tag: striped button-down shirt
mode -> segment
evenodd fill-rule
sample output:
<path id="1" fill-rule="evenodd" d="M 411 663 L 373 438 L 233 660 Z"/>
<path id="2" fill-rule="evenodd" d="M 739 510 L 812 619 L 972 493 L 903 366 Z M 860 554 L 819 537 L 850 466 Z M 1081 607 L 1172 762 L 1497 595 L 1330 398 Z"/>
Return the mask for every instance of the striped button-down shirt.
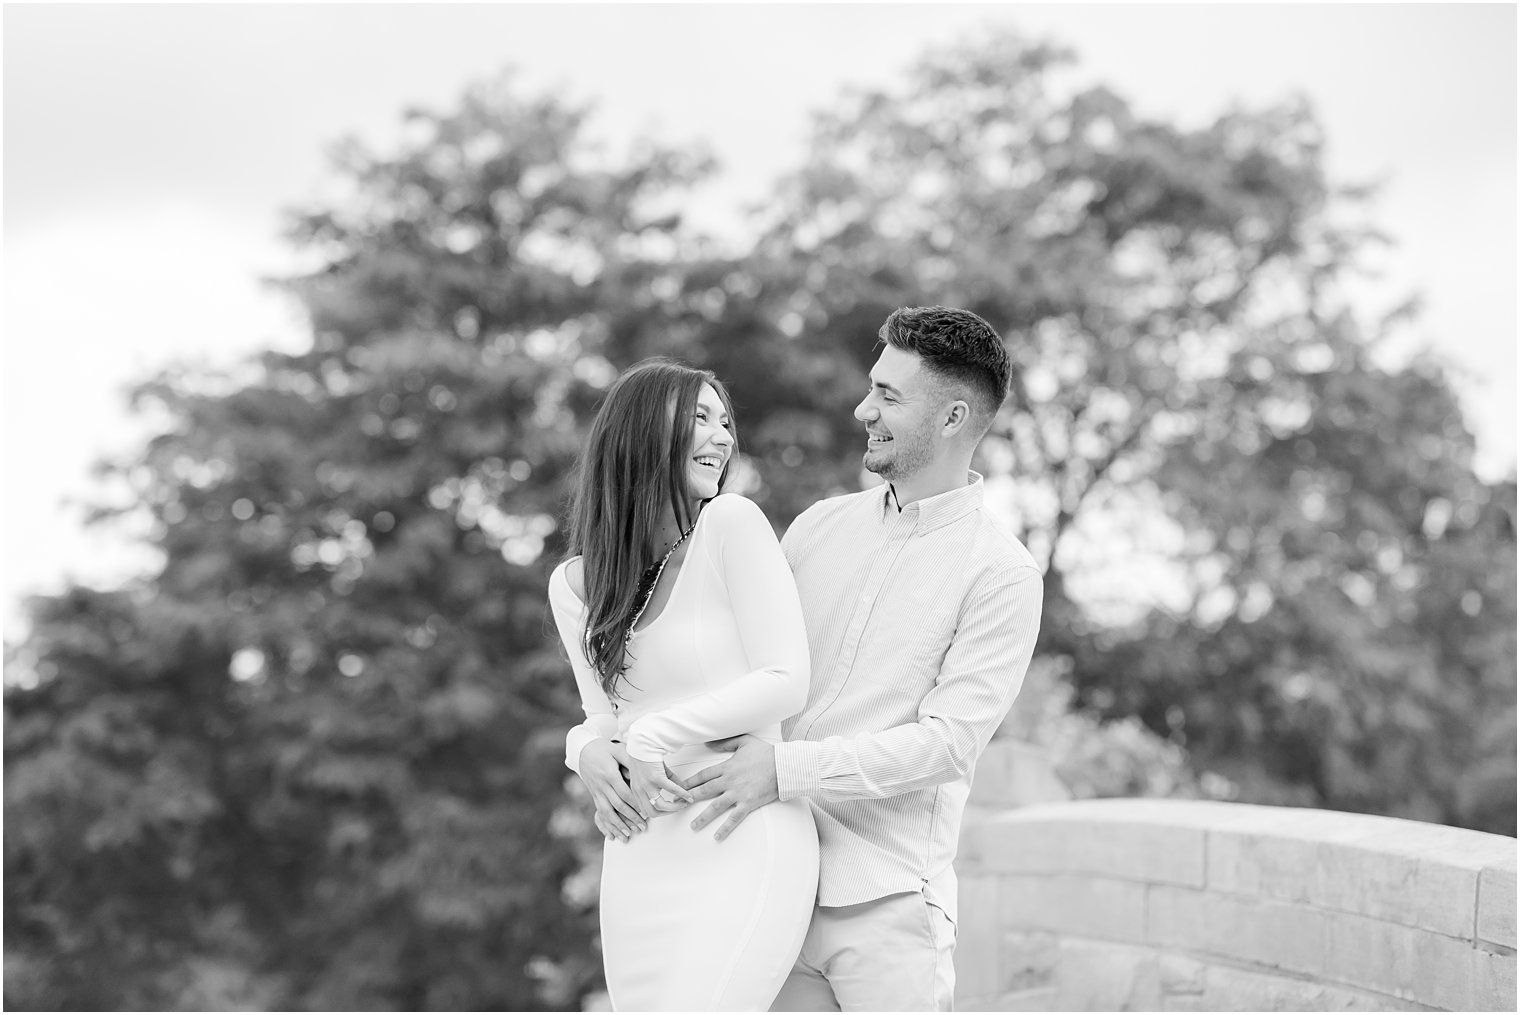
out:
<path id="1" fill-rule="evenodd" d="M 1005 716 L 1024 678 L 1037 634 L 1042 602 L 1042 577 L 1028 550 L 984 509 L 982 477 L 971 472 L 968 485 L 897 509 L 888 485 L 819 502 L 797 517 L 782 542 L 796 579 L 808 631 L 813 674 L 805 710 L 782 727 L 787 742 L 775 748 L 780 799 L 805 796 L 813 803 L 821 844 L 819 904 L 842 907 L 921 887 L 951 866 L 976 760 Z"/>

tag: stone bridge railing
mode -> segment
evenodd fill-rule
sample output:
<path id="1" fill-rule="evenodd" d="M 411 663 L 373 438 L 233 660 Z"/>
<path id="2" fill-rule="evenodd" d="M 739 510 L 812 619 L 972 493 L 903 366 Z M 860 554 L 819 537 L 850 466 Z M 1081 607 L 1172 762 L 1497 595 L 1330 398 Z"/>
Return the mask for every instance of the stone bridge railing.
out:
<path id="1" fill-rule="evenodd" d="M 961 845 L 957 1003 L 964 1010 L 1516 1010 L 1516 840 L 1435 824 L 1329 811 L 1194 801 L 1133 799 L 1046 803 L 993 812 L 984 793 L 968 814 Z"/>

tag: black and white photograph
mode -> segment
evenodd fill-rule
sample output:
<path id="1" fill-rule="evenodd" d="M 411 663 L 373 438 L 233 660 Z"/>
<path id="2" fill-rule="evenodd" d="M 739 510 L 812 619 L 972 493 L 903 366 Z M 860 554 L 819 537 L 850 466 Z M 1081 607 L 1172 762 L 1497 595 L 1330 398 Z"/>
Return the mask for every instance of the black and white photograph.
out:
<path id="1" fill-rule="evenodd" d="M 5 4 L 3 12 L 4 948 L 5 1011 L 1516 1011 L 1517 6 L 1513 3 L 510 3 Z"/>

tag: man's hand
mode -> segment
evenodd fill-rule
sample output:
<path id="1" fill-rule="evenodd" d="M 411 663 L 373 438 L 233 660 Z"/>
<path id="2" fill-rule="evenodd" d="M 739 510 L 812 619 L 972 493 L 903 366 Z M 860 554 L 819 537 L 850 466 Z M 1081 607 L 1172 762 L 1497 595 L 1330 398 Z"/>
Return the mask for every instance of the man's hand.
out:
<path id="1" fill-rule="evenodd" d="M 714 800 L 692 823 L 692 830 L 699 830 L 728 810 L 732 812 L 716 832 L 715 839 L 721 841 L 728 837 L 750 813 L 779 799 L 774 746 L 753 735 L 743 735 L 711 743 L 707 745 L 717 750 L 732 752 L 733 756 L 727 761 L 704 769 L 682 782 L 696 801 Z"/>

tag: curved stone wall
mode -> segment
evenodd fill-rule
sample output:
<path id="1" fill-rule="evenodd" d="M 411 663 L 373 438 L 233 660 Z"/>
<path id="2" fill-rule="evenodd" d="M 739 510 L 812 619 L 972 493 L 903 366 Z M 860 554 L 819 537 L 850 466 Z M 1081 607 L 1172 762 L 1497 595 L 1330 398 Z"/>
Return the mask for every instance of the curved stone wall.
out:
<path id="1" fill-rule="evenodd" d="M 1516 841 L 1506 837 L 1414 821 L 1328 811 L 1193 801 L 1124 799 L 1040 804 L 994 814 L 969 811 L 961 846 L 957 1005 L 964 1010 L 1516 1010 Z"/>

